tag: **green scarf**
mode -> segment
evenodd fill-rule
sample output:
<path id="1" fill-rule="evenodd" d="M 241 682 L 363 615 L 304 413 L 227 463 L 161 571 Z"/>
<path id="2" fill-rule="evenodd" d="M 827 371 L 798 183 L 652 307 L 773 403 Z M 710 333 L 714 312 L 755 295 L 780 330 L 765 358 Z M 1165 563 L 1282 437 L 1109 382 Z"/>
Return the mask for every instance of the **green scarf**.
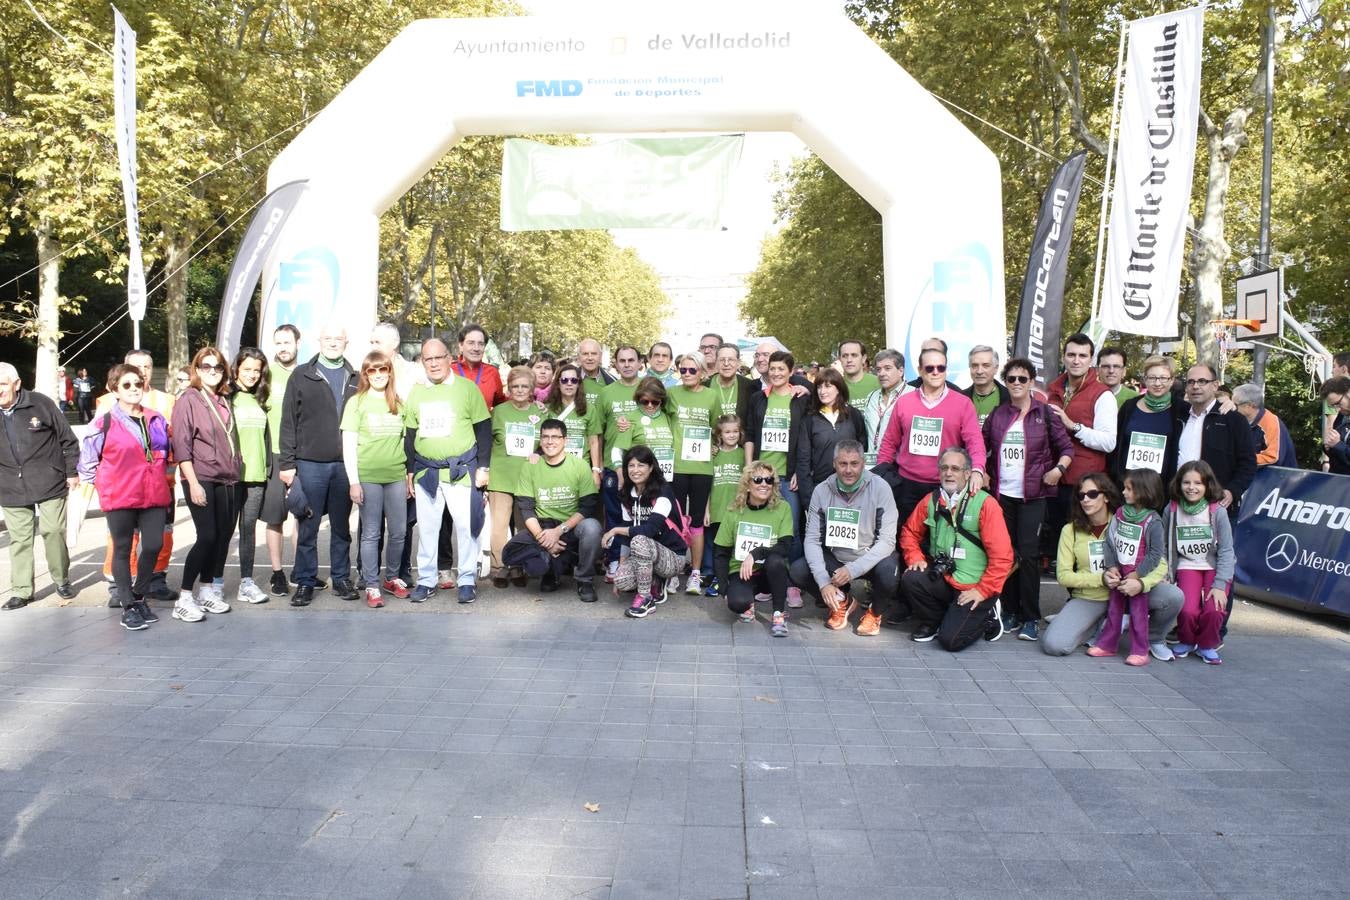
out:
<path id="1" fill-rule="evenodd" d="M 1170 408 L 1172 400 L 1170 392 L 1158 398 L 1146 393 L 1143 398 L 1146 406 L 1150 412 L 1160 412 Z"/>
<path id="2" fill-rule="evenodd" d="M 1182 511 L 1189 515 L 1198 515 L 1207 505 L 1207 500 L 1203 499 L 1192 503 L 1184 499 L 1179 501 L 1179 505 Z"/>
<path id="3" fill-rule="evenodd" d="M 840 478 L 836 475 L 836 486 L 839 491 L 844 494 L 851 494 L 857 492 L 862 486 L 866 476 L 861 477 L 851 486 L 845 485 Z"/>
<path id="4" fill-rule="evenodd" d="M 1122 515 L 1125 521 L 1137 525 L 1142 523 L 1152 511 L 1150 508 L 1137 508 L 1131 505 L 1127 504 L 1121 507 Z"/>

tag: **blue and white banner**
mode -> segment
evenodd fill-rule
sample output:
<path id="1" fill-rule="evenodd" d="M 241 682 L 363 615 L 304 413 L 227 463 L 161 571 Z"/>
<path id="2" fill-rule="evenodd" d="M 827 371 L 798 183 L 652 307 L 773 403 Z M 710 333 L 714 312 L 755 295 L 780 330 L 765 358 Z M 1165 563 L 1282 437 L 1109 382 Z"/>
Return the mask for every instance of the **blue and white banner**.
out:
<path id="1" fill-rule="evenodd" d="M 1350 476 L 1269 466 L 1261 467 L 1244 496 L 1235 531 L 1236 553 L 1236 581 L 1243 595 L 1258 599 L 1267 598 L 1310 610 L 1327 610 L 1350 616 Z"/>

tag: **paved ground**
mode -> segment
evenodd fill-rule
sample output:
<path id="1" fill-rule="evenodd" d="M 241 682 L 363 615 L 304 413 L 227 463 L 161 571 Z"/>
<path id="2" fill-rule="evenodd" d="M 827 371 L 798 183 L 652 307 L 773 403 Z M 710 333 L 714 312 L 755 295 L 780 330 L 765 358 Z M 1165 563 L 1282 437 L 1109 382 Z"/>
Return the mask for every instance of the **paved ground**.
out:
<path id="1" fill-rule="evenodd" d="M 888 629 L 876 640 L 825 631 L 813 609 L 797 619 L 788 640 L 769 638 L 766 623 L 734 625 L 714 601 L 677 597 L 644 622 L 623 619 L 614 600 L 583 607 L 567 593 L 491 592 L 467 609 L 442 600 L 375 611 L 332 599 L 300 612 L 275 601 L 189 626 L 167 619 L 143 633 L 125 633 L 93 583 L 99 525 L 93 525 L 77 553 L 81 597 L 62 609 L 43 581 L 40 604 L 0 615 L 0 897 L 588 897 L 789 898 L 882 897 L 1343 897 L 1350 822 L 1347 630 L 1341 626 L 1244 603 L 1219 668 L 1188 660 L 1136 669 L 1083 656 L 1054 660 L 1011 638 L 953 655 Z"/>

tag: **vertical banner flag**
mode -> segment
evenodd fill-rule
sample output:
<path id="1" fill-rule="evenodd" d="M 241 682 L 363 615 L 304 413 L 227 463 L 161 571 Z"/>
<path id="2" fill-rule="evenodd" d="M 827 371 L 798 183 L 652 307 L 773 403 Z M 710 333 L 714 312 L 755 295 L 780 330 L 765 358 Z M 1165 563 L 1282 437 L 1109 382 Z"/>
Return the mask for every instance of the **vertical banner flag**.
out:
<path id="1" fill-rule="evenodd" d="M 1203 6 L 1130 22 L 1128 34 L 1128 49 L 1107 250 L 1107 270 L 1102 305 L 1103 327 L 1125 333 L 1166 337 L 1177 334 L 1179 280 L 1185 247 L 1197 134 L 1203 23 Z"/>
<path id="2" fill-rule="evenodd" d="M 281 232 L 287 220 L 299 202 L 308 182 L 301 180 L 287 183 L 268 194 L 253 217 L 240 243 L 230 270 L 219 319 L 216 346 L 226 360 L 233 360 L 240 348 L 243 325 L 268 252 Z"/>
<path id="3" fill-rule="evenodd" d="M 669 228 L 714 229 L 720 224 L 721 212 L 741 152 L 743 135 L 709 137 L 629 139 L 588 146 L 562 147 L 513 138 L 505 141 L 500 206 L 503 231 L 604 228 Z"/>
<path id="4" fill-rule="evenodd" d="M 1073 224 L 1085 170 L 1087 151 L 1081 151 L 1069 157 L 1056 171 L 1042 199 L 1031 246 L 1014 336 L 1013 355 L 1028 358 L 1036 367 L 1036 381 L 1044 387 L 1057 376 L 1065 279 Z"/>
<path id="5" fill-rule="evenodd" d="M 136 177 L 136 93 L 135 88 L 136 66 L 136 36 L 120 12 L 113 7 L 115 29 L 113 59 L 113 87 L 115 122 L 115 133 L 127 219 L 129 261 L 126 279 L 130 317 L 138 322 L 144 319 L 146 304 L 146 288 L 139 232 L 139 220 Z"/>

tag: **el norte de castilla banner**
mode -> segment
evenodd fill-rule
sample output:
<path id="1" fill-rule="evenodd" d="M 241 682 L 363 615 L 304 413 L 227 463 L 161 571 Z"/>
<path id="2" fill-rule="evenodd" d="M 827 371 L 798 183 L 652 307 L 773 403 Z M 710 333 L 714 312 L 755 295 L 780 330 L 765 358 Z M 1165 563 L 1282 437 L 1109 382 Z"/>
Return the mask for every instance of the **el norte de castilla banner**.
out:
<path id="1" fill-rule="evenodd" d="M 1111 210 L 1102 319 L 1105 328 L 1123 333 L 1166 337 L 1178 334 L 1179 277 L 1186 250 L 1186 232 L 1195 159 L 1203 29 L 1203 6 L 1130 22 L 1128 30 L 1128 50 Z"/>

